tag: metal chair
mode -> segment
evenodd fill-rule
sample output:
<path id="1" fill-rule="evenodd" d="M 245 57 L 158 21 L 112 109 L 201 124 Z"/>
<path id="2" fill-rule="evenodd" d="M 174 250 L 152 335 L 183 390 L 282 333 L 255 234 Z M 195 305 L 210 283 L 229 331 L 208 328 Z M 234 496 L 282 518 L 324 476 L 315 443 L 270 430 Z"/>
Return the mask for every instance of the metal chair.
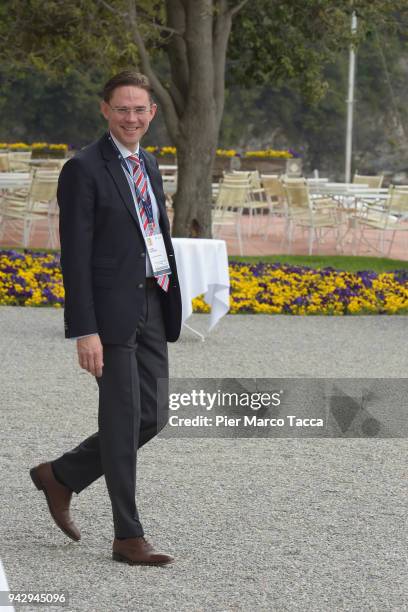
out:
<path id="1" fill-rule="evenodd" d="M 234 226 L 236 231 L 240 254 L 243 254 L 241 223 L 243 209 L 248 207 L 250 200 L 250 185 L 248 180 L 243 179 L 230 181 L 225 177 L 220 183 L 213 210 L 212 219 L 212 229 L 214 237 L 218 236 L 221 227 L 226 226 Z"/>
<path id="2" fill-rule="evenodd" d="M 287 219 L 287 212 L 286 195 L 280 175 L 274 174 L 261 174 L 261 183 L 270 206 L 269 219 L 270 221 L 265 228 L 264 239 L 268 238 L 271 227 L 270 227 L 273 222 L 274 217 Z M 281 247 L 282 246 L 287 232 L 285 227 L 282 239 Z"/>
<path id="3" fill-rule="evenodd" d="M 339 250 L 339 230 L 341 221 L 337 210 L 329 201 L 326 209 L 320 201 L 318 207 L 310 196 L 308 185 L 305 179 L 287 179 L 283 184 L 286 195 L 287 209 L 287 221 L 286 225 L 287 231 L 286 237 L 288 248 L 288 252 L 290 255 L 294 228 L 299 227 L 303 230 L 309 229 L 308 250 L 309 255 L 312 255 L 314 241 L 316 240 L 318 247 L 327 232 L 331 230 L 335 234 L 336 242 L 336 250 Z"/>
<path id="4" fill-rule="evenodd" d="M 238 171 L 234 170 L 232 173 L 224 174 L 224 179 L 229 181 L 240 180 L 248 180 L 250 187 L 248 202 L 246 208 L 249 213 L 248 236 L 252 236 L 253 223 L 257 216 L 262 220 L 264 211 L 267 210 L 269 215 L 270 209 L 270 203 L 261 182 L 260 174 L 257 170 L 253 171 Z M 265 225 L 260 223 L 257 231 Z"/>
<path id="5" fill-rule="evenodd" d="M 384 176 L 382 175 L 371 176 L 367 175 L 361 175 L 355 172 L 353 179 L 353 184 L 363 184 L 370 188 L 378 189 L 382 187 Z"/>
<path id="6" fill-rule="evenodd" d="M 390 186 L 388 192 L 388 197 L 382 208 L 366 206 L 354 217 L 357 227 L 360 231 L 360 238 L 358 247 L 359 251 L 363 243 L 384 255 L 388 257 L 390 255 L 396 232 L 408 232 L 408 190 L 397 186 Z M 379 247 L 375 247 L 373 243 L 367 238 L 366 230 L 377 230 L 379 233 Z M 388 232 L 392 232 L 387 253 L 385 247 L 385 238 Z"/>
<path id="7" fill-rule="evenodd" d="M 9 171 L 14 172 L 28 172 L 30 169 L 29 161 L 31 160 L 31 151 L 25 152 L 17 152 L 13 151 L 8 153 Z"/>
<path id="8" fill-rule="evenodd" d="M 22 246 L 28 248 L 32 229 L 35 223 L 39 221 L 46 221 L 48 226 L 48 246 L 54 249 L 57 245 L 57 238 L 55 224 L 55 220 L 58 215 L 58 210 L 56 204 L 56 196 L 59 171 L 34 170 L 30 188 L 26 195 L 18 197 L 12 193 L 3 196 L 0 201 L 0 215 L 1 219 L 0 228 L 0 240 L 4 239 L 6 224 L 14 231 L 22 231 Z"/>
<path id="9" fill-rule="evenodd" d="M 5 153 L 0 153 L 0 172 L 9 172 L 10 170 L 9 161 L 9 157 L 7 152 L 3 152 Z"/>

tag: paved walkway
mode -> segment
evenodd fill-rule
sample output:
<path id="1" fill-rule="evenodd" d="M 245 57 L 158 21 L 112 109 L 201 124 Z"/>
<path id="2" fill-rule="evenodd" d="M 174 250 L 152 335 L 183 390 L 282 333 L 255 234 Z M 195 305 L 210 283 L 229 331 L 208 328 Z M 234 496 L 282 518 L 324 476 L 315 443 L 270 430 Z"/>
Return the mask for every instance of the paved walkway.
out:
<path id="1" fill-rule="evenodd" d="M 97 386 L 88 374 L 77 368 L 74 342 L 64 340 L 61 310 L 0 307 L 0 382 L 3 418 L 0 449 L 2 503 L 0 507 L 1 556 L 11 589 L 36 590 L 69 590 L 69 611 L 94 612 L 98 610 L 156 612 L 264 612 L 406 611 L 406 504 L 407 440 L 328 439 L 320 440 L 256 439 L 154 440 L 140 452 L 138 501 L 146 532 L 156 545 L 175 555 L 176 563 L 166 568 L 138 568 L 115 563 L 110 558 L 112 535 L 111 511 L 103 479 L 74 499 L 73 512 L 84 536 L 79 544 L 69 541 L 51 522 L 42 496 L 32 485 L 27 472 L 35 463 L 54 457 L 96 429 Z M 170 348 L 172 377 L 298 377 L 407 376 L 406 317 L 274 317 L 270 316 L 226 316 L 204 344 L 186 330 L 181 340 Z M 194 315 L 193 325 L 203 331 L 208 317 Z"/>
<path id="2" fill-rule="evenodd" d="M 267 235 L 266 240 L 264 233 L 267 216 L 262 219 L 262 223 L 257 219 L 254 225 L 254 232 L 248 236 L 249 224 L 248 217 L 244 216 L 242 224 L 243 244 L 243 255 L 264 255 L 287 254 L 287 245 L 281 241 L 284 234 L 284 223 L 282 219 L 274 217 Z M 401 232 L 396 236 L 389 256 L 395 259 L 408 260 L 408 232 Z M 363 256 L 381 256 L 380 252 L 373 247 L 378 248 L 378 233 L 374 230 L 365 232 L 370 245 L 363 243 L 356 253 Z M 37 223 L 34 229 L 30 243 L 30 247 L 42 248 L 48 245 L 48 232 L 46 223 Z M 297 229 L 294 233 L 291 254 L 300 255 L 308 254 L 308 233 Z M 234 227 L 224 227 L 218 237 L 227 241 L 228 255 L 239 255 L 239 246 Z M 316 242 L 313 248 L 313 254 L 336 255 L 336 246 L 333 232 L 330 231 L 326 236 L 323 243 L 317 248 Z M 21 232 L 17 233 L 8 231 L 0 243 L 0 248 L 21 246 Z M 352 232 L 350 232 L 345 236 L 343 254 L 353 254 Z"/>
<path id="3" fill-rule="evenodd" d="M 253 232 L 252 236 L 247 235 L 248 222 L 246 218 L 243 227 L 243 255 L 265 255 L 288 254 L 287 245 L 281 240 L 284 233 L 284 221 L 275 217 L 266 238 L 263 234 Z M 313 254 L 330 255 L 354 255 L 353 236 L 350 230 L 345 237 L 342 251 L 337 252 L 333 232 L 329 231 L 320 245 L 313 244 Z M 365 234 L 368 244 L 357 241 L 355 254 L 363 256 L 382 256 L 379 250 L 379 233 L 375 230 L 366 230 Z M 396 235 L 390 252 L 388 256 L 394 259 L 408 260 L 408 232 L 401 232 Z M 299 228 L 294 232 L 290 255 L 308 255 L 308 231 L 303 232 Z M 229 255 L 236 255 L 240 254 L 238 241 L 232 228 L 224 228 L 219 237 L 227 241 Z M 386 245 L 388 249 L 388 235 Z"/>

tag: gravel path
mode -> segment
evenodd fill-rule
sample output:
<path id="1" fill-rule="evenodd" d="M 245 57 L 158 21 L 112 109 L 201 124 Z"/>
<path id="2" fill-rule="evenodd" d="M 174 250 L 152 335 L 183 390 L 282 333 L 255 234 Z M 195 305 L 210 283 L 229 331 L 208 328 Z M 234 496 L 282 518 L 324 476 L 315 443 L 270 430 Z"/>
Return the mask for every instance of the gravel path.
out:
<path id="1" fill-rule="evenodd" d="M 3 415 L 0 450 L 2 503 L 0 509 L 1 555 L 11 590 L 69 590 L 70 601 L 65 610 L 80 611 L 229 612 L 284 611 L 407 611 L 406 494 L 406 439 L 155 439 L 140 452 L 138 474 L 138 503 L 146 534 L 157 547 L 175 556 L 176 563 L 166 568 L 139 568 L 111 562 L 112 521 L 110 505 L 103 478 L 74 499 L 73 512 L 83 534 L 80 544 L 71 542 L 51 523 L 43 497 L 32 485 L 27 472 L 32 465 L 53 458 L 96 430 L 97 385 L 76 363 L 75 342 L 64 341 L 61 310 L 0 307 L 1 405 Z M 407 377 L 406 317 L 309 317 L 227 316 L 204 344 L 186 329 L 180 342 L 170 346 L 171 374 L 175 377 Z M 203 331 L 209 318 L 197 314 L 190 324 Z"/>

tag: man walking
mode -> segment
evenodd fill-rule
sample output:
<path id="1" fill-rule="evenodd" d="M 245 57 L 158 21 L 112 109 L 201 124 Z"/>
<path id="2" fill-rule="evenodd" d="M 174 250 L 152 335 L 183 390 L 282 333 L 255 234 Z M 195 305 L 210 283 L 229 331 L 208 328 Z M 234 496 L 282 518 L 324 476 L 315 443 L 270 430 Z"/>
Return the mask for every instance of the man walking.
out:
<path id="1" fill-rule="evenodd" d="M 60 209 L 61 261 L 65 292 L 65 337 L 76 338 L 79 365 L 96 377 L 99 388 L 98 431 L 54 461 L 40 465 L 29 472 L 37 489 L 44 491 L 52 517 L 65 534 L 75 540 L 80 540 L 80 533 L 69 514 L 72 492 L 78 493 L 104 474 L 112 506 L 115 537 L 113 544 L 113 559 L 131 564 L 165 564 L 172 561 L 172 557 L 156 552 L 145 539 L 135 502 L 137 449 L 151 439 L 167 421 L 167 393 L 158 393 L 158 379 L 168 379 L 167 341 L 177 341 L 181 326 L 181 299 L 161 178 L 155 158 L 138 145 L 156 112 L 148 79 L 142 74 L 129 70 L 116 75 L 104 87 L 101 110 L 108 124 L 108 133 L 95 143 L 82 150 L 64 165 L 58 185 L 58 202 Z"/>

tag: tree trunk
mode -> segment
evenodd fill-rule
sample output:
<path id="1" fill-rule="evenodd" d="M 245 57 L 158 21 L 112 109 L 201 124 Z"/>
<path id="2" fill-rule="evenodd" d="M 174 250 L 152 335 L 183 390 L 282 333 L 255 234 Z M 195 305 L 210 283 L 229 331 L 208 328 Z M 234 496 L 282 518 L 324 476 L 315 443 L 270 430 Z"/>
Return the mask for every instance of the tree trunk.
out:
<path id="1" fill-rule="evenodd" d="M 205 150 L 200 146 L 199 150 L 190 140 L 180 141 L 177 146 L 178 162 L 178 187 L 174 202 L 174 209 L 175 213 L 173 225 L 173 235 L 177 237 L 211 237 L 211 215 L 213 156 L 213 149 Z"/>
<path id="2" fill-rule="evenodd" d="M 173 225 L 173 235 L 177 237 L 211 237 L 212 174 L 218 136 L 218 130 L 215 125 L 214 115 L 208 107 L 205 115 L 194 114 L 194 119 L 184 122 L 177 141 L 178 183 L 177 192 L 174 199 L 174 209 L 175 213 Z"/>
<path id="3" fill-rule="evenodd" d="M 129 14 L 135 42 L 138 47 L 144 72 L 149 76 L 154 90 L 162 106 L 165 120 L 170 135 L 177 148 L 178 174 L 178 186 L 174 201 L 173 235 L 179 237 L 211 237 L 212 191 L 212 174 L 224 104 L 225 88 L 225 68 L 227 45 L 233 17 L 249 0 L 242 0 L 230 9 L 227 0 L 166 0 L 167 29 L 173 33 L 166 50 L 169 60 L 171 75 L 171 88 L 164 87 L 151 66 L 149 55 L 138 27 L 135 0 L 129 0 Z"/>
<path id="4" fill-rule="evenodd" d="M 217 111 L 217 105 L 214 94 L 213 19 L 213 0 L 196 0 L 183 3 L 168 1 L 168 9 L 184 7 L 184 16 L 182 22 L 185 23 L 184 48 L 178 48 L 175 44 L 169 48 L 173 80 L 182 89 L 185 79 L 188 78 L 187 94 L 184 98 L 184 107 L 178 117 L 178 128 L 175 142 L 177 149 L 178 173 L 178 186 L 174 201 L 175 216 L 173 226 L 173 235 L 183 237 L 211 237 L 212 172 L 218 138 L 219 126 Z M 189 74 L 180 71 L 184 64 L 180 60 L 184 55 Z"/>

